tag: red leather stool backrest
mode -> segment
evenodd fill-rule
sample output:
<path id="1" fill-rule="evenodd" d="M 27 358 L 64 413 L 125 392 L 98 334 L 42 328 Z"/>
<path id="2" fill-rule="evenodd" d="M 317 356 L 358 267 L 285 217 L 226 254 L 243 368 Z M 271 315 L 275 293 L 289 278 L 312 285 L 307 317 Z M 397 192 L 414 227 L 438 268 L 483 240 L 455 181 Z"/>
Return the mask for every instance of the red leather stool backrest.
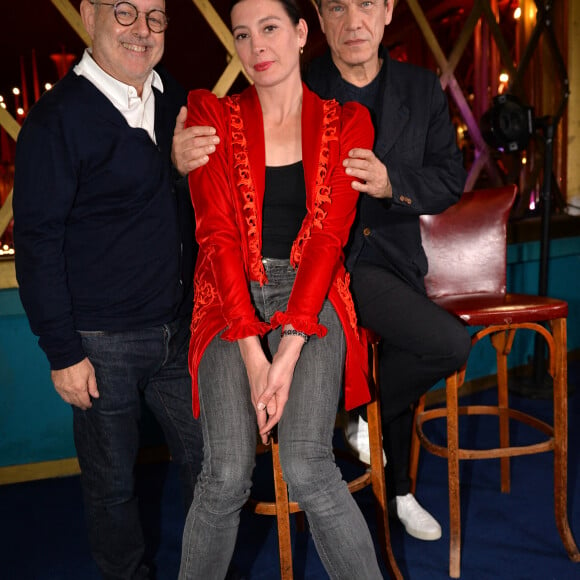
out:
<path id="1" fill-rule="evenodd" d="M 439 215 L 422 215 L 420 220 L 423 245 L 428 258 L 429 270 L 425 280 L 427 292 L 432 299 L 448 296 L 482 294 L 502 295 L 506 293 L 506 278 L 507 224 L 509 213 L 515 199 L 516 191 L 515 184 L 501 187 L 465 192 L 457 203 Z"/>

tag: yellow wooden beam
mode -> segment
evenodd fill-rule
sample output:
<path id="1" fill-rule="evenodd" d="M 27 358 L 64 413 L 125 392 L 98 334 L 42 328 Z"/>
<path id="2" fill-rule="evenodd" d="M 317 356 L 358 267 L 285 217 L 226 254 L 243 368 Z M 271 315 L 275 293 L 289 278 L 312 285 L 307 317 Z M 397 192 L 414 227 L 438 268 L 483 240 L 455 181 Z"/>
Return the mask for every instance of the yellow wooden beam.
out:
<path id="1" fill-rule="evenodd" d="M 484 155 L 483 160 L 485 160 L 488 173 L 492 181 L 496 185 L 500 185 L 502 182 L 498 167 L 488 153 L 488 147 L 484 140 L 478 123 L 474 116 L 462 90 L 454 76 L 452 76 L 448 88 L 458 108 L 463 119 L 467 125 L 470 137 L 476 149 L 476 155 Z"/>
<path id="2" fill-rule="evenodd" d="M 51 0 L 54 6 L 60 11 L 63 16 L 71 26 L 79 35 L 88 46 L 90 43 L 90 38 L 85 30 L 78 12 L 68 0 Z M 12 202 L 13 196 L 13 190 L 11 190 L 0 210 L 0 235 L 3 234 L 13 218 Z M 19 123 L 5 110 L 0 107 L 0 123 L 10 136 L 16 141 L 20 128 Z"/>
<path id="3" fill-rule="evenodd" d="M 80 473 L 80 468 L 76 457 L 52 461 L 48 461 L 14 466 L 0 467 L 0 485 L 18 483 L 35 480 L 47 479 L 65 476 L 76 475 Z"/>
<path id="4" fill-rule="evenodd" d="M 438 65 L 442 69 L 446 69 L 448 65 L 447 60 L 423 11 L 419 5 L 418 0 L 407 0 L 407 3 L 434 57 Z"/>
<path id="5" fill-rule="evenodd" d="M 501 186 L 503 183 L 495 164 L 491 158 L 489 147 L 484 150 L 476 151 L 475 158 L 469 170 L 466 182 L 464 188 L 465 191 L 470 191 L 474 189 L 481 172 L 485 167 L 489 168 L 492 167 L 495 169 L 495 173 L 490 175 L 490 180 L 494 186 Z"/>
<path id="6" fill-rule="evenodd" d="M 72 27 L 88 45 L 90 42 L 90 38 L 84 28 L 78 11 L 72 6 L 68 0 L 50 0 L 61 13 Z M 4 109 L 0 107 L 0 124 L 14 141 L 16 141 L 20 130 L 20 124 Z M 10 223 L 13 217 L 12 203 L 13 195 L 13 191 L 11 190 L 0 210 L 0 235 L 2 235 Z"/>
<path id="7" fill-rule="evenodd" d="M 204 17 L 220 41 L 226 49 L 229 55 L 232 56 L 235 54 L 235 50 L 233 38 L 231 32 L 212 5 L 208 0 L 192 0 Z"/>
<path id="8" fill-rule="evenodd" d="M 13 218 L 12 203 L 13 193 L 12 189 L 9 194 L 0 208 L 0 237 L 6 229 Z"/>
<path id="9" fill-rule="evenodd" d="M 91 43 L 91 40 L 83 25 L 79 12 L 74 7 L 68 0 L 50 0 L 53 4 L 60 12 L 74 30 L 81 38 L 88 47 Z"/>
<path id="10" fill-rule="evenodd" d="M 235 81 L 240 72 L 244 72 L 243 67 L 236 54 L 234 56 L 224 70 L 220 78 L 214 86 L 213 91 L 218 97 L 222 97 L 227 94 L 232 85 Z"/>
<path id="11" fill-rule="evenodd" d="M 469 15 L 462 29 L 455 45 L 453 48 L 448 60 L 448 69 L 444 72 L 442 72 L 440 79 L 443 88 L 446 88 L 450 76 L 456 68 L 463 53 L 472 36 L 476 26 L 481 16 L 481 7 L 476 3 Z"/>
<path id="12" fill-rule="evenodd" d="M 76 475 L 80 473 L 80 466 L 76 457 L 73 457 L 56 460 L 0 467 L 0 485 L 17 483 L 65 476 Z M 140 464 L 167 463 L 170 459 L 170 457 L 166 444 L 140 448 L 136 462 Z"/>
<path id="13" fill-rule="evenodd" d="M 11 138 L 16 141 L 20 129 L 20 125 L 9 112 L 2 108 L 0 108 L 0 124 Z M 3 234 L 11 221 L 13 216 L 12 207 L 12 203 L 13 191 L 11 190 L 8 196 L 3 204 L 0 208 L 0 236 Z"/>
<path id="14" fill-rule="evenodd" d="M 14 117 L 5 109 L 0 107 L 0 124 L 6 131 L 11 138 L 16 141 L 18 134 L 20 130 L 20 125 Z"/>
<path id="15" fill-rule="evenodd" d="M 202 14 L 226 50 L 231 59 L 213 89 L 213 92 L 218 96 L 224 96 L 231 87 L 240 72 L 243 73 L 247 80 L 251 83 L 250 79 L 239 62 L 235 49 L 233 36 L 231 32 L 208 0 L 191 0 Z"/>
<path id="16" fill-rule="evenodd" d="M 511 78 L 516 71 L 512 57 L 503 37 L 500 27 L 492 10 L 488 0 L 480 0 L 480 4 L 482 9 L 483 15 L 487 21 L 492 35 L 494 39 L 500 55 L 501 60 Z"/>
<path id="17" fill-rule="evenodd" d="M 14 260 L 0 260 L 0 289 L 10 289 L 17 288 L 18 286 L 16 278 Z M 0 475 L 0 481 L 1 479 L 1 473 Z"/>
<path id="18" fill-rule="evenodd" d="M 489 149 L 483 138 L 477 121 L 453 72 L 481 14 L 485 14 L 487 19 L 492 12 L 485 0 L 476 0 L 474 7 L 467 20 L 464 28 L 452 52 L 450 60 L 446 58 L 418 1 L 419 0 L 407 0 L 408 5 L 441 71 L 440 80 L 443 88 L 448 89 L 458 108 L 461 116 L 467 125 L 470 137 L 475 147 L 478 162 L 474 164 L 470 173 L 470 182 L 474 183 L 480 170 L 485 164 L 492 183 L 501 184 L 501 177 L 497 166 L 489 154 Z M 500 33 L 500 42 L 498 42 L 496 33 L 500 29 L 495 21 L 490 27 L 494 33 L 500 54 L 504 55 L 505 43 L 499 46 L 503 40 Z"/>

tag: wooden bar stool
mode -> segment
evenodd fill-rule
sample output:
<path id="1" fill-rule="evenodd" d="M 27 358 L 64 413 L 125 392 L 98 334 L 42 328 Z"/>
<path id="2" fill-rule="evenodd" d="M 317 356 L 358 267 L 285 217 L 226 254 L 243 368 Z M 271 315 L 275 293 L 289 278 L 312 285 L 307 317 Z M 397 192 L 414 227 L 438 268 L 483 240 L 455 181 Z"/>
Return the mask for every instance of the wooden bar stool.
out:
<path id="1" fill-rule="evenodd" d="M 371 467 L 361 475 L 348 482 L 348 488 L 353 493 L 371 485 L 375 501 L 380 545 L 382 556 L 391 578 L 402 580 L 402 576 L 397 565 L 391 548 L 388 515 L 386 487 L 383 463 L 382 434 L 380 408 L 378 394 L 379 361 L 378 356 L 378 338 L 369 335 L 372 360 L 370 383 L 371 400 L 366 407 L 369 431 L 370 453 Z M 295 514 L 299 517 L 304 515 L 297 502 L 289 501 L 287 487 L 282 475 L 277 437 L 273 437 L 271 443 L 267 448 L 271 448 L 272 455 L 275 496 L 275 502 L 258 501 L 252 497 L 248 502 L 247 506 L 257 514 L 277 516 L 277 521 L 281 580 L 292 580 L 293 576 L 290 524 L 290 514 Z"/>
<path id="2" fill-rule="evenodd" d="M 568 307 L 565 301 L 539 296 L 506 293 L 507 219 L 517 191 L 514 185 L 501 188 L 465 193 L 457 204 L 437 216 L 421 216 L 421 227 L 423 242 L 429 263 L 429 273 L 425 281 L 428 295 L 442 307 L 459 317 L 467 326 L 482 327 L 471 336 L 473 346 L 488 335 L 496 352 L 498 396 L 498 405 L 458 405 L 458 390 L 464 381 L 465 367 L 446 378 L 446 403 L 444 407 L 425 410 L 423 397 L 416 408 L 414 433 L 411 450 L 410 477 L 415 491 L 419 451 L 421 446 L 433 454 L 447 458 L 450 514 L 450 552 L 449 575 L 454 578 L 460 577 L 461 524 L 460 510 L 459 459 L 501 458 L 501 492 L 510 492 L 509 457 L 551 451 L 554 455 L 554 481 L 555 517 L 558 531 L 570 558 L 575 562 L 580 562 L 580 555 L 569 526 L 567 511 L 567 356 L 566 321 Z M 528 329 L 540 334 L 546 341 L 549 357 L 548 370 L 553 379 L 553 426 L 509 406 L 507 357 L 511 350 L 515 334 L 518 329 Z M 467 449 L 459 446 L 458 415 L 493 415 L 498 417 L 500 447 L 485 449 Z M 509 420 L 522 422 L 540 431 L 546 437 L 541 442 L 528 445 L 510 445 Z M 447 445 L 434 444 L 424 432 L 423 424 L 437 418 L 445 418 L 447 425 Z"/>

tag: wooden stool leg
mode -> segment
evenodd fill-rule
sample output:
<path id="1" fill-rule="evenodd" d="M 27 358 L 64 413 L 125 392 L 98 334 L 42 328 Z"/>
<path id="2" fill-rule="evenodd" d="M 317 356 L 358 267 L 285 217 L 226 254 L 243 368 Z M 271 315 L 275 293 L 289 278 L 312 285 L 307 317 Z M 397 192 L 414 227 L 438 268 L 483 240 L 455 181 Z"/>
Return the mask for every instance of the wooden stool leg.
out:
<path id="1" fill-rule="evenodd" d="M 293 576 L 292 553 L 290 527 L 289 501 L 286 483 L 283 478 L 279 455 L 279 449 L 277 436 L 272 438 L 272 454 L 276 507 L 279 548 L 280 567 L 281 577 L 282 580 L 292 580 Z"/>
<path id="2" fill-rule="evenodd" d="M 423 412 L 425 404 L 425 396 L 423 395 L 419 400 L 415 406 L 412 430 L 411 435 L 411 443 L 409 467 L 410 491 L 414 496 L 416 493 L 417 477 L 419 457 L 421 446 L 418 434 L 416 429 L 417 417 Z"/>
<path id="3" fill-rule="evenodd" d="M 450 553 L 449 576 L 453 578 L 460 578 L 461 532 L 460 501 L 459 462 L 458 448 L 459 444 L 458 435 L 458 375 L 455 373 L 447 378 L 446 383 L 447 427 L 448 471 L 449 502 L 450 520 Z"/>
<path id="4" fill-rule="evenodd" d="M 388 517 L 388 506 L 383 458 L 382 433 L 378 392 L 378 371 L 379 367 L 378 352 L 378 345 L 373 342 L 372 349 L 372 394 L 372 400 L 367 406 L 367 418 L 368 422 L 371 470 L 371 481 L 375 502 L 380 543 L 383 559 L 387 567 L 390 577 L 397 580 L 402 580 L 402 576 L 393 554 L 390 539 L 390 531 Z"/>
<path id="5" fill-rule="evenodd" d="M 580 562 L 580 554 L 569 526 L 567 508 L 567 435 L 568 431 L 567 384 L 567 352 L 566 319 L 558 319 L 552 322 L 552 331 L 555 342 L 553 371 L 554 423 L 554 489 L 556 525 L 563 543 L 571 560 L 575 562 Z"/>
<path id="6" fill-rule="evenodd" d="M 515 330 L 493 333 L 490 338 L 496 353 L 498 392 L 499 424 L 500 448 L 506 448 L 510 446 L 509 425 L 508 376 L 507 356 L 511 350 L 515 334 Z M 500 461 L 501 492 L 505 493 L 509 493 L 511 488 L 510 465 L 510 457 L 502 457 Z"/>

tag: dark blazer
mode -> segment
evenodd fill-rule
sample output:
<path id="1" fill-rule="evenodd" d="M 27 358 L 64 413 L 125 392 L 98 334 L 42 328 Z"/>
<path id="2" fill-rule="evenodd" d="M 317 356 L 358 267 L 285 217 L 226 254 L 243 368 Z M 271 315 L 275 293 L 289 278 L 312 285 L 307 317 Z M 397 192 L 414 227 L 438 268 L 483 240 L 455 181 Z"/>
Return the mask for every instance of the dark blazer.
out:
<path id="1" fill-rule="evenodd" d="M 447 98 L 436 75 L 429 70 L 392 60 L 381 46 L 380 57 L 384 59 L 379 81 L 381 98 L 376 107 L 374 153 L 386 165 L 393 190 L 393 200 L 378 200 L 365 195 L 361 196 L 358 219 L 353 234 L 346 266 L 352 270 L 367 243 L 372 245 L 372 253 L 381 264 L 395 272 L 417 290 L 424 292 L 423 279 L 427 271 L 427 260 L 421 242 L 419 215 L 440 213 L 458 200 L 462 193 L 466 177 L 461 153 L 458 149 L 454 127 L 450 121 Z M 305 77 L 307 84 L 323 98 L 335 98 L 341 102 L 345 92 L 344 83 L 328 52 L 309 65 Z"/>

